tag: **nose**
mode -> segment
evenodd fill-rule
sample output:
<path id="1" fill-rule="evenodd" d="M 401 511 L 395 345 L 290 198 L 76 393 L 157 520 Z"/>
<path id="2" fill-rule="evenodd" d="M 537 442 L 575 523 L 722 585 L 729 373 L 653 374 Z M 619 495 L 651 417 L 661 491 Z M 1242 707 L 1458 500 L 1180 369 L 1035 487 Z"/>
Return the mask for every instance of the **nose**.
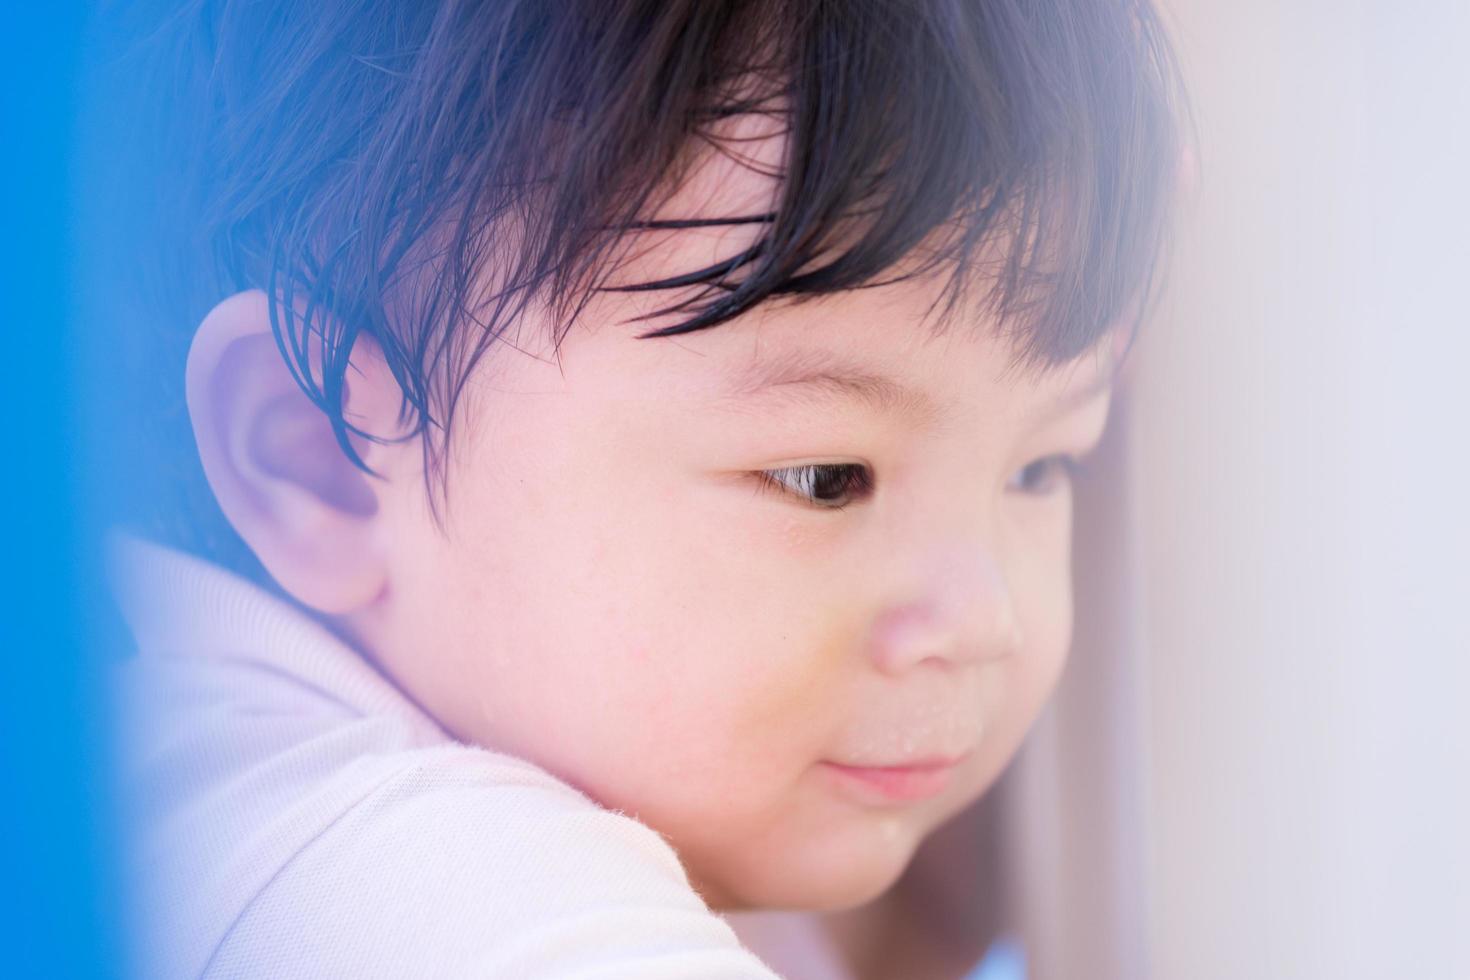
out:
<path id="1" fill-rule="evenodd" d="M 999 661 L 1017 653 L 1023 641 L 1012 595 L 999 565 L 988 552 L 959 555 L 952 553 L 926 570 L 918 596 L 889 607 L 877 620 L 872 634 L 872 656 L 877 667 L 885 673 L 900 674 L 928 661 L 953 666 Z"/>

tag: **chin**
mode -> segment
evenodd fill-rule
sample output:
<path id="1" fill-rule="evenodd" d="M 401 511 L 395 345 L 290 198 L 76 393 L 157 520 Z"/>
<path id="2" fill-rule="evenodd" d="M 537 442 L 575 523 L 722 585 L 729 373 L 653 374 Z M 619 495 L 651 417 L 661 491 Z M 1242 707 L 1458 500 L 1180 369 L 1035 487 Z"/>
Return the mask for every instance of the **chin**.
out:
<path id="1" fill-rule="evenodd" d="M 833 860 L 831 855 L 821 855 L 825 860 L 774 860 L 767 856 L 757 867 L 740 869 L 745 872 L 732 881 L 712 881 L 706 886 L 695 885 L 711 907 L 722 912 L 773 910 L 836 912 L 856 907 L 874 900 L 896 882 L 908 864 L 913 849 L 901 853 L 880 853 L 876 848 L 865 853 L 847 856 L 848 860 Z"/>

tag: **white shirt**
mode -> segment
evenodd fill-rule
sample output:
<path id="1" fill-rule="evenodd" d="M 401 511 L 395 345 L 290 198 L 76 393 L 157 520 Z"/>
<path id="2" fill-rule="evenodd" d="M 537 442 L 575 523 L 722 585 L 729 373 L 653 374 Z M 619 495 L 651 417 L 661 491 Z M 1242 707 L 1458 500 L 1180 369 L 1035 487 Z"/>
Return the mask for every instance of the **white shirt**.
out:
<path id="1" fill-rule="evenodd" d="M 109 575 L 139 653 L 119 668 L 120 772 L 128 805 L 127 840 L 139 977 L 485 977 L 518 980 L 776 980 L 693 891 L 673 849 L 651 828 L 597 803 L 527 761 L 455 742 L 352 648 L 302 611 L 217 566 L 140 539 L 116 533 L 109 544 Z"/>

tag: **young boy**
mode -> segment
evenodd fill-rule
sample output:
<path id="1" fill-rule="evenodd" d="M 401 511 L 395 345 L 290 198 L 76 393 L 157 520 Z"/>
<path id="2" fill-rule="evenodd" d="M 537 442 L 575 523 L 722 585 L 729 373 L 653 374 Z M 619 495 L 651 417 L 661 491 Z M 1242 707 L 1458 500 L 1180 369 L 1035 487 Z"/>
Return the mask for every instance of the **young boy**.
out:
<path id="1" fill-rule="evenodd" d="M 1134 0 L 668 3 L 627 0 L 297 4 L 220 0 L 175 12 L 154 35 L 179 125 L 160 225 L 177 239 L 178 281 L 209 309 L 188 341 L 184 398 L 198 462 L 219 511 L 113 538 L 113 580 L 140 653 L 124 670 L 142 970 L 160 976 L 772 977 L 719 916 L 740 909 L 840 910 L 872 899 L 893 883 L 925 836 L 995 781 L 1056 682 L 1070 639 L 1070 471 L 1102 435 L 1113 369 L 1150 274 L 1172 162 L 1164 50 L 1148 7 Z"/>

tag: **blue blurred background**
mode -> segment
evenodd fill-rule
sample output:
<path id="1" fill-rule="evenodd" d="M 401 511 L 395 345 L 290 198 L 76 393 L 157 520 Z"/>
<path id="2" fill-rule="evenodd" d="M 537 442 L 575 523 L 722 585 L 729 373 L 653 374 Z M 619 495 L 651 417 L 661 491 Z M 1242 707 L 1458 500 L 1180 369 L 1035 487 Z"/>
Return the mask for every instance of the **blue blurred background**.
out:
<path id="1" fill-rule="evenodd" d="M 7 6 L 0 35 L 5 144 L 0 156 L 0 185 L 3 189 L 5 294 L 3 411 L 12 445 L 7 476 L 0 484 L 0 504 L 5 514 L 0 667 L 0 880 L 0 975 L 8 977 L 119 976 L 112 923 L 115 906 L 103 747 L 106 721 L 98 691 L 99 644 L 92 642 L 97 604 L 81 601 L 93 591 L 96 571 L 86 550 L 86 443 L 81 422 L 87 405 L 79 340 L 75 268 L 82 250 L 76 222 L 77 193 L 86 176 L 78 172 L 73 151 L 85 6 L 62 3 Z"/>

